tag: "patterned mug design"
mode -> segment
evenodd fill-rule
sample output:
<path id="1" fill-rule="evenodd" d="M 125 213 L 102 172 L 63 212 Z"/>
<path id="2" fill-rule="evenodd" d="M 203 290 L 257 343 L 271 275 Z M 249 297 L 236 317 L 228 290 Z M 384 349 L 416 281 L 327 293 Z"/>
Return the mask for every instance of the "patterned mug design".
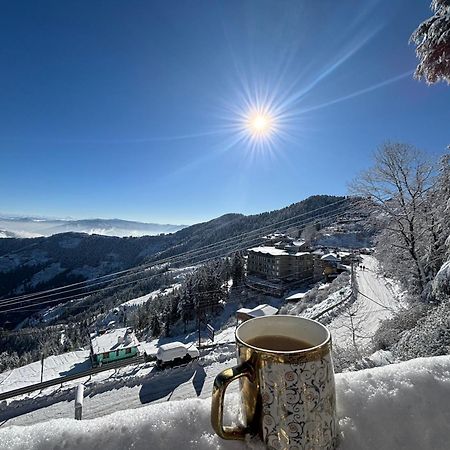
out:
<path id="1" fill-rule="evenodd" d="M 329 449 L 333 448 L 336 433 L 335 426 L 335 387 L 330 354 L 317 361 L 289 364 L 269 363 L 260 369 L 262 410 L 262 437 L 270 449 L 303 449 L 312 448 Z"/>
<path id="2" fill-rule="evenodd" d="M 237 354 L 239 365 L 226 370 L 217 376 L 214 384 L 211 415 L 213 428 L 223 439 L 244 439 L 246 434 L 258 434 L 270 450 L 330 450 L 336 448 L 335 382 L 331 354 L 331 339 L 329 331 L 318 322 L 293 316 L 275 316 L 249 320 L 236 329 Z M 313 346 L 309 349 L 291 352 L 281 352 L 255 348 L 245 342 L 253 337 L 263 333 L 296 336 L 309 342 L 313 341 Z M 246 428 L 224 427 L 222 423 L 224 393 L 229 383 L 239 378 L 241 383 L 241 396 L 244 415 L 246 419 Z"/>

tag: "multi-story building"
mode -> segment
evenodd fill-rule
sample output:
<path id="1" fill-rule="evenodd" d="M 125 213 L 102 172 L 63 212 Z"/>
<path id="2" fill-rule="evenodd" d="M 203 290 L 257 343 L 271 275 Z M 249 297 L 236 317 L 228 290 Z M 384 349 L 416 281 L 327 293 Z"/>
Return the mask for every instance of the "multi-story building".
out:
<path id="1" fill-rule="evenodd" d="M 290 272 L 289 253 L 285 250 L 267 246 L 263 246 L 257 247 L 248 250 L 247 272 L 262 275 L 268 278 L 284 278 L 288 276 Z"/>
<path id="2" fill-rule="evenodd" d="M 290 240 L 286 242 L 285 238 L 273 243 L 273 246 L 266 245 L 249 249 L 248 254 L 247 269 L 250 274 L 256 274 L 264 277 L 268 279 L 279 279 L 289 281 L 306 279 L 314 276 L 314 255 L 308 251 L 303 251 L 307 248 L 304 241 L 298 241 Z"/>
<path id="3" fill-rule="evenodd" d="M 341 261 L 341 255 L 343 262 L 349 260 L 351 256 L 349 252 L 338 254 L 326 253 L 324 250 L 318 249 L 311 252 L 304 240 L 296 240 L 280 233 L 274 233 L 264 237 L 264 245 L 249 249 L 248 252 L 247 269 L 249 274 L 255 274 L 269 280 L 277 280 L 294 281 L 305 280 L 310 278 L 315 281 L 320 279 L 324 276 L 328 277 L 339 272 L 338 265 Z"/>

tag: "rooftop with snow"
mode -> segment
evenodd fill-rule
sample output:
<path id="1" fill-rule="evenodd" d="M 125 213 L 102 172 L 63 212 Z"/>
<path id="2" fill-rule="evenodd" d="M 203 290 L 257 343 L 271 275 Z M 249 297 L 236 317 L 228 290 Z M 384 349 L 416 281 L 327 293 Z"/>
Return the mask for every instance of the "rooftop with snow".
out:
<path id="1" fill-rule="evenodd" d="M 104 333 L 99 335 L 93 334 L 91 336 L 91 342 L 93 353 L 96 354 L 117 350 L 135 347 L 139 346 L 139 342 L 130 328 L 120 328 L 108 330 Z"/>

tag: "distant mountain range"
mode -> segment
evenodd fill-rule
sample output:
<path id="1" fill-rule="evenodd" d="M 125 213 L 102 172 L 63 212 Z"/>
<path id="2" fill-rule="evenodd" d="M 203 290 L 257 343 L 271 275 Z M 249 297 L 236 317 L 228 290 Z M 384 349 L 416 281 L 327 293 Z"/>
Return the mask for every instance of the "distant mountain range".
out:
<path id="1" fill-rule="evenodd" d="M 107 236 L 126 237 L 130 236 L 137 237 L 148 235 L 155 235 L 173 233 L 186 227 L 186 225 L 161 224 L 130 221 L 118 219 L 99 219 L 69 220 L 29 217 L 9 217 L 0 214 L 0 238 L 17 238 L 48 237 L 59 233 L 74 232 L 103 235 Z"/>

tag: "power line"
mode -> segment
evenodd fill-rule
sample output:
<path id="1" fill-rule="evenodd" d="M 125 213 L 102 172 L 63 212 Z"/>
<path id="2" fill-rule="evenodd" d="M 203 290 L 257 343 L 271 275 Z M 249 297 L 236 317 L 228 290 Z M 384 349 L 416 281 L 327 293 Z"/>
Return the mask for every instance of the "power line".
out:
<path id="1" fill-rule="evenodd" d="M 393 308 L 387 307 L 388 306 L 382 304 L 363 293 L 357 289 L 356 292 L 374 303 L 383 308 L 392 312 L 396 312 L 395 311 Z"/>
<path id="2" fill-rule="evenodd" d="M 127 281 L 123 283 L 113 285 L 91 291 L 87 293 L 82 292 L 68 296 L 55 298 L 45 301 L 34 303 L 34 305 L 39 305 L 53 303 L 63 300 L 80 300 L 92 294 L 110 289 L 116 288 L 141 281 L 145 281 L 157 276 L 163 275 L 166 272 L 163 272 L 135 280 Z M 241 243 L 242 247 L 238 247 L 228 250 L 232 252 L 246 249 L 250 243 L 256 244 L 256 240 Z M 5 302 L 2 306 L 13 306 L 16 304 L 22 304 L 24 300 L 15 300 L 13 301 Z M 41 300 L 52 297 L 54 294 L 45 296 L 39 297 L 31 299 L 25 300 L 30 303 L 37 300 Z M 29 305 L 20 305 L 22 306 L 2 311 L 3 312 L 9 312 L 16 309 L 29 310 Z M 196 264 L 200 264 L 219 257 L 221 255 L 214 255 L 213 257 L 205 259 L 201 261 L 197 261 Z M 71 290 L 67 290 L 61 294 L 69 293 Z M 183 261 L 177 261 L 177 263 L 181 263 Z M 219 250 L 214 250 L 213 253 L 214 253 Z M 75 290 L 79 289 L 72 289 Z"/>
<path id="3" fill-rule="evenodd" d="M 120 287 L 138 282 L 147 280 L 163 274 L 161 273 L 152 275 L 137 280 L 133 280 L 94 290 L 87 293 L 80 293 L 65 297 L 53 298 L 55 299 L 35 303 L 34 305 L 39 305 L 53 303 L 63 300 L 81 300 L 89 295 L 103 291 Z M 240 243 L 241 247 L 236 247 L 228 250 L 229 252 L 233 252 L 246 249 L 251 243 L 256 245 L 256 237 L 251 241 L 244 241 Z M 31 305 L 23 305 L 21 306 L 1 311 L 5 313 L 17 310 L 26 310 Z M 12 306 L 15 304 L 23 303 L 23 300 L 16 300 L 1 304 L 0 306 Z M 215 256 L 199 261 L 197 261 L 196 264 L 204 263 L 225 255 L 213 255 Z M 29 303 L 35 300 L 48 298 L 56 294 L 27 300 Z M 327 220 L 337 217 L 342 214 L 340 213 L 326 217 Z M 216 253 L 220 249 L 216 249 L 207 253 Z M 183 260 L 174 262 L 179 264 L 183 262 Z M 62 294 L 70 292 L 68 290 L 62 293 Z M 118 279 L 112 281 L 117 281 Z"/>
<path id="4" fill-rule="evenodd" d="M 54 298 L 54 299 L 36 303 L 34 304 L 35 306 L 58 302 L 62 300 L 81 300 L 86 297 L 95 293 L 124 286 L 136 282 L 148 280 L 154 277 L 162 275 L 164 273 L 159 273 L 147 277 L 122 283 L 112 285 L 85 293 L 81 292 L 67 297 Z M 58 294 L 54 294 L 46 295 L 39 297 L 32 298 L 24 300 L 15 298 L 5 299 L 0 303 L 0 306 L 12 306 L 16 304 L 23 303 L 24 301 L 31 302 L 36 300 L 40 300 L 51 297 Z M 238 243 L 238 247 L 227 249 L 228 252 L 233 252 L 246 249 L 251 244 L 255 244 L 262 239 L 258 238 L 254 238 L 251 240 L 243 241 Z M 312 219 L 316 220 L 322 217 L 326 220 L 330 220 L 343 214 L 352 212 L 351 208 L 343 210 L 341 207 L 338 213 L 334 211 L 335 214 L 323 217 L 318 215 Z M 189 260 L 184 253 L 173 258 L 173 263 L 178 264 L 189 261 Z M 19 310 L 30 310 L 29 305 L 23 305 L 21 306 L 2 311 L 3 313 Z M 215 255 L 215 256 L 195 262 L 195 264 L 200 264 L 225 255 Z M 304 226 L 308 225 L 308 221 L 295 224 L 285 225 L 285 227 L 299 226 L 300 225 Z M 217 248 L 206 253 L 207 254 L 215 253 L 225 246 L 222 245 Z M 76 290 L 83 289 L 86 287 L 82 287 L 71 290 L 67 290 L 60 293 L 64 294 Z M 157 266 L 161 264 L 160 260 L 152 263 Z M 124 277 L 119 277 L 114 280 L 108 280 L 110 283 Z M 102 284 L 105 282 L 99 282 L 95 284 Z M 137 275 L 141 272 L 138 272 L 133 275 Z M 143 271 L 146 271 L 150 268 L 148 268 Z"/>
<path id="5" fill-rule="evenodd" d="M 83 281 L 63 286 L 42 291 L 8 298 L 0 300 L 0 305 L 3 301 L 24 299 L 40 295 L 65 289 L 65 288 L 89 284 L 98 280 L 128 273 L 141 268 L 145 270 L 150 267 L 166 263 L 180 256 L 185 256 L 189 254 L 193 254 L 198 253 L 205 249 L 223 244 L 243 237 L 249 235 L 262 233 L 266 229 L 270 229 L 279 225 L 304 216 L 312 214 L 317 211 L 325 209 L 344 202 L 348 202 L 348 199 L 346 198 L 315 209 L 284 220 L 279 221 L 254 230 L 249 231 L 233 237 L 224 239 L 215 243 L 211 244 L 176 255 L 161 259 L 162 260 L 136 266 L 131 268 Z M 290 226 L 295 226 L 295 224 L 291 224 Z M 105 280 L 106 282 L 111 280 Z"/>

